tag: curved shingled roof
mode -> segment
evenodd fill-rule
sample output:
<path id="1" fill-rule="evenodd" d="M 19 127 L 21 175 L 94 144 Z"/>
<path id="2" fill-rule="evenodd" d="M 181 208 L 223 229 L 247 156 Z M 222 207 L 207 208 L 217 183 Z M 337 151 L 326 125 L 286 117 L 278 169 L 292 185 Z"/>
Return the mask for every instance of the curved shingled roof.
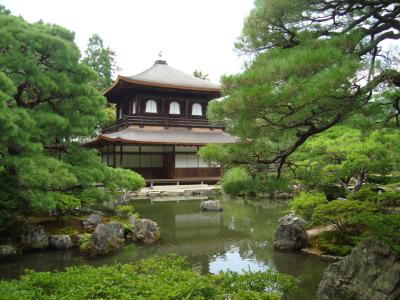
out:
<path id="1" fill-rule="evenodd" d="M 143 127 L 135 126 L 131 126 L 116 132 L 104 134 L 102 134 L 95 139 L 87 143 L 87 145 L 92 144 L 96 144 L 102 141 L 113 142 L 119 142 L 137 144 L 162 144 L 185 145 L 195 145 L 218 144 L 232 144 L 237 142 L 238 138 L 228 134 L 221 129 L 195 128 L 191 129 L 180 127 L 171 127 L 167 128 L 156 126 L 147 126 Z"/>
<path id="2" fill-rule="evenodd" d="M 132 84 L 148 86 L 153 86 L 169 88 L 189 90 L 200 91 L 220 92 L 220 86 L 207 80 L 200 79 L 174 68 L 170 66 L 163 60 L 157 60 L 152 67 L 134 76 L 119 76 L 115 82 L 104 94 L 108 93 L 121 82 L 124 82 Z"/>

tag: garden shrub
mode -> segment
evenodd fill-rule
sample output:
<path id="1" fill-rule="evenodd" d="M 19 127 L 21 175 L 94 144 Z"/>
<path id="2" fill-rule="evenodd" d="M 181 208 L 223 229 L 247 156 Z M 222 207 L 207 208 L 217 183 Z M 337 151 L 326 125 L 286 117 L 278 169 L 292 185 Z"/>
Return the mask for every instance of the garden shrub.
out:
<path id="1" fill-rule="evenodd" d="M 123 217 L 128 217 L 133 214 L 134 214 L 135 210 L 133 206 L 131 205 L 118 205 L 115 210 L 117 215 Z"/>
<path id="2" fill-rule="evenodd" d="M 348 235 L 354 235 L 358 233 L 359 229 L 354 223 L 351 218 L 357 214 L 373 212 L 377 211 L 376 205 L 370 202 L 363 202 L 355 200 L 335 200 L 328 203 L 318 206 L 314 211 L 312 216 L 312 220 L 313 224 L 320 225 L 334 225 L 336 228 L 335 234 L 339 243 L 346 239 Z"/>
<path id="3" fill-rule="evenodd" d="M 369 201 L 376 203 L 378 201 L 379 195 L 376 191 L 375 192 L 371 186 L 364 186 L 366 187 L 362 187 L 359 191 L 355 192 L 349 193 L 347 197 L 348 200 Z"/>
<path id="4" fill-rule="evenodd" d="M 228 170 L 224 175 L 222 181 L 222 187 L 225 193 L 234 196 L 251 191 L 253 186 L 253 182 L 250 176 L 243 167 L 235 167 Z"/>
<path id="5" fill-rule="evenodd" d="M 354 224 L 363 225 L 363 231 L 364 236 L 368 236 L 381 241 L 387 245 L 400 254 L 400 214 L 363 213 L 353 216 L 352 221 Z"/>
<path id="6" fill-rule="evenodd" d="M 143 260 L 133 264 L 118 265 L 95 267 L 83 265 L 68 268 L 63 272 L 40 272 L 28 271 L 20 280 L 6 281 L 0 281 L 0 299 L 14 300 L 19 299 L 149 299 L 281 299 L 283 294 L 294 288 L 294 279 L 290 276 L 277 273 L 271 270 L 264 272 L 246 272 L 239 274 L 232 272 L 221 273 L 217 275 L 201 275 L 190 269 L 183 258 L 175 257 L 156 257 Z"/>
<path id="7" fill-rule="evenodd" d="M 295 210 L 296 214 L 298 214 L 304 218 L 306 220 L 310 221 L 313 213 L 314 209 L 320 205 L 328 203 L 328 201 L 324 193 L 312 192 L 307 193 L 305 192 L 301 192 L 300 194 L 291 201 L 291 208 Z"/>
<path id="8" fill-rule="evenodd" d="M 350 238 L 345 240 L 347 241 L 342 241 L 338 242 L 336 239 L 335 233 L 333 232 L 327 232 L 319 237 L 319 248 L 324 251 L 326 251 L 330 253 L 339 255 L 344 256 L 350 254 L 351 251 L 357 243 L 352 243 L 352 239 L 349 237 Z"/>

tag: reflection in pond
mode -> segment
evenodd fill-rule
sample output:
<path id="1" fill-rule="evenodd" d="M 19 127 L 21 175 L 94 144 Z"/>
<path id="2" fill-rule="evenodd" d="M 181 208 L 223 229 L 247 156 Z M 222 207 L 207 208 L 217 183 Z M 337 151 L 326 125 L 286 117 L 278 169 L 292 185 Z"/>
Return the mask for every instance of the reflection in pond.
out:
<path id="1" fill-rule="evenodd" d="M 123 249 L 117 253 L 105 257 L 95 258 L 88 258 L 81 256 L 77 250 L 65 251 L 47 251 L 24 255 L 14 261 L 0 264 L 0 277 L 9 278 L 19 276 L 25 268 L 40 270 L 60 270 L 67 266 L 81 264 L 87 264 L 96 265 L 133 262 L 139 259 L 153 255 L 164 255 L 171 253 L 187 256 L 189 262 L 195 270 L 204 273 L 217 273 L 222 270 L 231 270 L 235 271 L 248 270 L 256 271 L 274 268 L 280 272 L 293 275 L 299 280 L 301 288 L 292 299 L 313 299 L 323 271 L 327 264 L 316 259 L 299 253 L 283 252 L 275 252 L 272 247 L 273 243 L 273 235 L 279 218 L 285 213 L 286 205 L 266 200 L 259 201 L 233 200 L 226 200 L 224 204 L 224 210 L 220 212 L 203 212 L 199 210 L 199 201 L 163 202 L 137 201 L 133 203 L 140 215 L 154 220 L 160 225 L 162 241 L 156 245 L 138 245 L 131 243 L 125 245 Z"/>

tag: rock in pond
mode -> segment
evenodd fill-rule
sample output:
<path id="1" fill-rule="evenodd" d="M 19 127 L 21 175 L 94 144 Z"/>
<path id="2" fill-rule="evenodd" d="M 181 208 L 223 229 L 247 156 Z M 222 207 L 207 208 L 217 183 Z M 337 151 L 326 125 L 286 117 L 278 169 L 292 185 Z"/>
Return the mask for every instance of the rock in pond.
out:
<path id="1" fill-rule="evenodd" d="M 370 239 L 366 239 L 353 249 L 350 255 L 346 256 L 342 261 L 331 264 L 326 269 L 318 288 L 317 295 L 317 300 L 349 299 L 363 300 L 365 299 L 384 300 L 391 300 L 400 299 L 400 257 L 387 246 L 377 241 Z"/>
<path id="2" fill-rule="evenodd" d="M 53 249 L 63 250 L 72 248 L 75 246 L 71 239 L 69 235 L 50 235 L 49 238 L 50 247 L 55 248 Z"/>
<path id="3" fill-rule="evenodd" d="M 289 214 L 279 219 L 279 224 L 275 232 L 275 236 L 274 249 L 279 250 L 300 250 L 308 245 L 307 237 L 307 233 L 305 229 L 305 221 L 298 217 L 293 214 Z"/>
<path id="4" fill-rule="evenodd" d="M 221 204 L 219 200 L 205 200 L 207 201 L 202 201 L 200 205 L 200 209 L 206 211 L 219 211 L 223 210 L 222 204 Z"/>
<path id="5" fill-rule="evenodd" d="M 133 225 L 134 227 L 132 234 L 132 238 L 134 241 L 148 243 L 154 243 L 158 241 L 160 237 L 160 231 L 159 227 L 157 223 L 149 219 L 137 219 L 133 217 L 129 218 L 129 223 Z"/>
<path id="6" fill-rule="evenodd" d="M 21 244 L 22 244 L 24 248 L 32 250 L 40 250 L 45 249 L 49 246 L 49 241 L 48 236 L 44 233 L 44 229 L 43 226 L 39 225 L 35 226 L 31 225 L 28 225 L 25 233 L 22 237 L 21 240 Z"/>
<path id="7" fill-rule="evenodd" d="M 17 253 L 17 249 L 12 245 L 0 245 L 0 261 L 3 260 L 7 260 L 7 259 L 12 257 L 16 255 Z"/>
<path id="8" fill-rule="evenodd" d="M 93 256 L 98 255 L 105 255 L 121 248 L 124 241 L 124 232 L 123 225 L 117 222 L 111 222 L 104 224 L 98 224 L 95 229 L 92 236 L 87 245 L 87 247 L 83 247 L 88 254 Z"/>
<path id="9" fill-rule="evenodd" d="M 102 215 L 95 213 L 93 213 L 89 215 L 86 220 L 82 221 L 82 223 L 84 230 L 92 232 L 96 227 L 97 225 L 101 223 L 102 219 Z"/>

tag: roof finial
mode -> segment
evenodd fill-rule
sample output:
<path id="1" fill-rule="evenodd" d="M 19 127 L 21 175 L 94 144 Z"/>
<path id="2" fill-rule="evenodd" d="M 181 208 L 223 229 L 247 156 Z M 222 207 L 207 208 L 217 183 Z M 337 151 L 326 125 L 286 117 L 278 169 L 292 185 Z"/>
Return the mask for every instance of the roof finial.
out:
<path id="1" fill-rule="evenodd" d="M 167 64 L 165 60 L 162 58 L 163 54 L 163 53 L 162 49 L 158 54 L 158 58 L 159 56 L 158 60 L 155 61 L 155 64 L 162 64 L 166 65 Z"/>

